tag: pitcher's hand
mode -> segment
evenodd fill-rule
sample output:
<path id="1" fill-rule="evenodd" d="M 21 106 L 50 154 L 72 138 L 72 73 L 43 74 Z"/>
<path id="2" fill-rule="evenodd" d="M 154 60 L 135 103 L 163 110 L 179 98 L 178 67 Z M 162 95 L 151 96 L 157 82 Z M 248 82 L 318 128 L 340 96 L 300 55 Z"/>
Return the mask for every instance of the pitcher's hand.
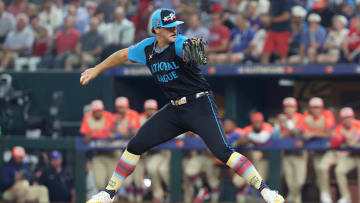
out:
<path id="1" fill-rule="evenodd" d="M 88 84 L 91 80 L 95 79 L 99 74 L 99 73 L 98 69 L 94 67 L 95 68 L 90 68 L 86 70 L 81 74 L 80 81 L 81 84 L 84 85 Z"/>

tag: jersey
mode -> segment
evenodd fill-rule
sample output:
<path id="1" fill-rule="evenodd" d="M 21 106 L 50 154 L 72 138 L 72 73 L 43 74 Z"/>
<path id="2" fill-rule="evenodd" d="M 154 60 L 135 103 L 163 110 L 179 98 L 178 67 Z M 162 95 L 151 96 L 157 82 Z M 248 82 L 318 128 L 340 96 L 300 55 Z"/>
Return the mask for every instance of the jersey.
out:
<path id="1" fill-rule="evenodd" d="M 334 116 L 332 112 L 328 110 L 324 110 L 319 118 L 315 119 L 310 113 L 306 112 L 304 115 L 304 120 L 303 124 L 302 129 L 304 132 L 311 131 L 321 131 L 331 129 L 335 126 L 335 120 Z"/>
<path id="2" fill-rule="evenodd" d="M 294 126 L 293 127 L 293 129 L 301 129 L 301 128 L 303 125 L 303 115 L 301 113 L 295 112 L 293 116 L 293 118 L 287 118 L 287 123 L 291 121 Z M 284 126 L 281 122 L 280 124 L 280 131 L 281 137 L 286 137 L 291 135 L 291 129 L 290 131 L 289 126 Z"/>
<path id="3" fill-rule="evenodd" d="M 113 117 L 115 123 L 115 127 L 117 132 L 123 130 L 130 128 L 135 129 L 133 130 L 138 130 L 140 127 L 139 114 L 135 111 L 131 109 L 129 109 L 126 113 L 125 117 L 121 118 L 119 114 L 114 112 Z"/>
<path id="4" fill-rule="evenodd" d="M 149 69 L 155 81 L 160 87 L 168 99 L 177 99 L 182 97 L 192 95 L 204 91 L 209 91 L 210 87 L 201 72 L 201 69 L 196 65 L 185 63 L 183 59 L 183 44 L 188 38 L 178 33 L 176 41 L 168 45 L 161 50 L 156 50 L 156 37 L 147 38 L 135 45 L 129 47 L 128 58 L 130 61 L 139 63 L 147 66 Z"/>
<path id="5" fill-rule="evenodd" d="M 346 128 L 343 123 L 340 123 L 340 124 L 336 126 L 334 134 L 331 138 L 331 147 L 337 147 L 343 144 L 351 133 L 355 133 L 356 135 L 360 136 L 360 121 L 358 120 L 353 119 L 351 123 L 351 124 L 350 128 Z"/>
<path id="6" fill-rule="evenodd" d="M 85 134 L 91 134 L 93 139 L 94 138 L 106 138 L 112 130 L 114 126 L 114 121 L 111 113 L 103 110 L 102 115 L 103 115 L 101 119 L 97 120 L 95 120 L 92 114 L 92 112 L 87 113 L 83 118 L 80 129 L 80 133 Z"/>

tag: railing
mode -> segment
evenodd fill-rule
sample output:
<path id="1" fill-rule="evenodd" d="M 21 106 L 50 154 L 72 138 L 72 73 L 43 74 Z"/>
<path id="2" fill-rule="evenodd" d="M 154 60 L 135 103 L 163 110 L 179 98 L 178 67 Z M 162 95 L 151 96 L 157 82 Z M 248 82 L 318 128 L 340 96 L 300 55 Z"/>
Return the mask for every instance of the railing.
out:
<path id="1" fill-rule="evenodd" d="M 9 149 L 13 146 L 19 145 L 24 147 L 27 149 L 37 150 L 54 149 L 72 151 L 75 155 L 75 185 L 77 193 L 77 202 L 85 202 L 85 176 L 86 152 L 99 149 L 106 150 L 125 149 L 129 140 L 130 139 L 118 139 L 111 141 L 111 146 L 108 146 L 108 140 L 93 140 L 88 144 L 84 144 L 82 138 L 67 138 L 55 139 L 43 138 L 35 140 L 18 137 L 0 137 L 0 156 L 7 147 Z M 285 139 L 273 139 L 261 146 L 238 146 L 236 150 L 265 150 L 269 151 L 290 150 L 329 150 L 330 146 L 329 139 L 319 139 L 305 140 L 297 138 L 289 138 Z M 198 138 L 186 138 L 182 139 L 175 139 L 151 149 L 154 150 L 159 150 L 168 149 L 173 150 L 170 169 L 171 177 L 177 177 L 177 174 L 182 173 L 181 165 L 182 150 L 201 150 L 206 149 L 206 146 L 202 140 Z M 176 178 L 171 181 L 171 201 L 179 201 L 181 198 L 181 183 L 182 179 L 179 175 L 180 178 Z M 269 180 L 270 185 L 280 185 L 280 170 L 270 166 L 270 173 L 272 176 L 273 180 Z M 279 167 L 279 153 L 277 153 L 269 163 L 272 164 L 276 167 Z M 341 150 L 360 150 L 360 148 L 350 148 L 340 147 Z M 0 168 L 2 164 L 2 159 L 0 159 Z"/>

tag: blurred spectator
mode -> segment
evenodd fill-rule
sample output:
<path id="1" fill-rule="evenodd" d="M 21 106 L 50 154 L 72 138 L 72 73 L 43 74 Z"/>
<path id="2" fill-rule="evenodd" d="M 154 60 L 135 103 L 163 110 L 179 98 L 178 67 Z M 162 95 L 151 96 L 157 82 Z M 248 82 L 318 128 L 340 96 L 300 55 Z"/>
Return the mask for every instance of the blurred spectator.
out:
<path id="1" fill-rule="evenodd" d="M 354 29 L 350 29 L 350 30 L 342 47 L 342 61 L 345 62 L 352 62 L 359 63 L 360 61 L 360 16 L 358 16 L 354 18 Z"/>
<path id="2" fill-rule="evenodd" d="M 290 29 L 290 1 L 286 0 L 270 0 L 271 4 L 270 15 L 271 13 L 271 18 L 270 22 L 271 22 L 270 28 L 267 33 L 266 41 L 264 46 L 264 50 L 262 58 L 262 64 L 269 64 L 271 54 L 276 52 L 280 57 L 282 63 L 286 63 L 288 53 L 289 45 L 289 40 L 291 36 Z"/>
<path id="3" fill-rule="evenodd" d="M 1 45 L 4 41 L 6 36 L 11 30 L 15 29 L 16 22 L 15 19 L 12 14 L 6 11 L 5 10 L 5 5 L 3 1 L 0 1 L 0 47 L 1 49 Z"/>
<path id="4" fill-rule="evenodd" d="M 97 7 L 98 9 L 98 4 L 96 2 L 92 1 L 86 1 L 85 6 L 87 12 L 90 19 L 96 15 Z"/>
<path id="5" fill-rule="evenodd" d="M 229 144 L 235 147 L 237 143 L 236 142 L 239 137 L 240 136 L 244 135 L 243 129 L 242 129 L 236 125 L 235 121 L 232 119 L 228 118 L 224 120 L 223 125 L 224 131 L 227 136 Z"/>
<path id="6" fill-rule="evenodd" d="M 88 199 L 90 198 L 98 192 L 98 190 L 95 183 L 95 177 L 93 167 L 91 161 L 87 161 L 86 166 L 86 174 L 87 172 L 86 181 L 86 199 Z"/>
<path id="7" fill-rule="evenodd" d="M 55 40 L 56 50 L 57 53 L 55 58 L 54 65 L 55 68 L 63 68 L 66 59 L 74 50 L 79 38 L 80 38 L 80 32 L 75 29 L 74 26 L 74 18 L 71 16 L 67 16 L 64 20 L 64 28 L 57 35 Z"/>
<path id="8" fill-rule="evenodd" d="M 308 30 L 303 30 L 301 37 L 301 44 L 300 48 L 299 53 L 298 55 L 291 56 L 289 59 L 289 63 L 302 63 L 304 62 L 315 63 L 318 52 L 321 51 L 321 50 L 326 39 L 326 30 L 322 27 L 320 26 L 321 18 L 318 14 L 314 13 L 311 13 L 308 18 L 309 26 Z"/>
<path id="9" fill-rule="evenodd" d="M 128 98 L 126 97 L 120 97 L 116 98 L 115 103 L 116 113 L 114 113 L 115 131 L 117 133 L 121 135 L 121 136 L 128 137 L 134 136 L 136 132 L 140 127 L 139 114 L 135 111 L 131 109 L 130 108 L 130 103 Z"/>
<path id="10" fill-rule="evenodd" d="M 104 15 L 105 24 L 110 22 L 113 15 L 114 10 L 115 6 L 114 1 L 110 0 L 101 0 L 101 2 L 98 7 L 96 13 L 103 13 Z M 141 13 L 140 11 L 139 13 Z"/>
<path id="11" fill-rule="evenodd" d="M 230 47 L 231 51 L 231 53 L 218 54 L 216 55 L 215 56 L 214 62 L 220 64 L 221 64 L 225 63 L 229 61 L 234 64 L 236 64 L 242 62 L 247 56 L 250 52 L 249 45 L 253 39 L 255 34 L 255 31 L 251 28 L 246 16 L 245 16 L 241 14 L 237 14 L 236 19 L 236 27 L 232 30 Z"/>
<path id="12" fill-rule="evenodd" d="M 32 25 L 32 21 L 36 18 L 38 17 L 38 11 L 39 13 L 38 9 L 39 10 L 37 5 L 33 3 L 29 3 L 26 10 L 26 15 L 27 15 L 29 19 L 29 23 L 30 21 Z"/>
<path id="13" fill-rule="evenodd" d="M 91 112 L 88 113 L 84 115 L 80 129 L 80 131 L 84 136 L 84 142 L 87 143 L 93 138 L 113 138 L 114 136 L 112 133 L 112 129 L 114 125 L 113 115 L 109 112 L 104 110 L 104 106 L 102 101 L 100 100 L 95 100 L 91 102 Z"/>
<path id="14" fill-rule="evenodd" d="M 308 153 L 305 151 L 294 151 L 291 150 L 282 152 L 282 167 L 287 187 L 289 192 L 286 199 L 287 201 L 297 203 L 302 203 L 302 198 L 301 191 L 306 179 L 307 169 L 307 161 Z M 280 138 L 301 137 L 301 128 L 303 124 L 303 115 L 297 112 L 297 108 L 298 108 L 296 99 L 291 97 L 283 99 L 283 113 L 278 115 L 278 120 L 280 128 Z"/>
<path id="15" fill-rule="evenodd" d="M 82 35 L 79 40 L 76 47 L 75 51 L 76 53 L 69 56 L 66 60 L 65 65 L 65 69 L 68 70 L 72 70 L 74 64 L 80 64 L 80 69 L 85 69 L 89 67 L 89 66 L 93 66 L 98 60 L 103 49 L 104 41 L 102 36 L 97 32 L 97 29 L 99 25 L 99 20 L 95 17 L 94 16 L 91 20 L 90 25 L 90 30 Z"/>
<path id="16" fill-rule="evenodd" d="M 308 29 L 307 26 L 307 25 L 304 21 L 306 15 L 306 11 L 303 7 L 299 6 L 293 6 L 292 9 L 291 29 L 291 36 L 289 48 L 289 56 L 299 54 L 301 42 L 301 36 L 303 32 L 304 31 Z"/>
<path id="17" fill-rule="evenodd" d="M 28 19 L 26 15 L 24 14 L 19 14 L 16 19 L 16 29 L 9 32 L 6 38 L 5 42 L 3 46 L 3 51 L 0 52 L 0 59 L 1 63 L 0 68 L 0 72 L 6 70 L 9 64 L 13 62 L 19 56 L 28 56 L 31 54 L 35 36 L 34 35 L 33 30 L 28 26 Z"/>
<path id="18" fill-rule="evenodd" d="M 270 19 L 269 15 L 265 14 L 261 14 L 260 17 L 261 23 L 263 27 L 262 28 L 257 30 L 255 33 L 253 40 L 250 43 L 251 60 L 255 62 L 260 62 L 264 48 L 264 45 L 266 40 L 267 30 L 270 24 Z"/>
<path id="19" fill-rule="evenodd" d="M 209 53 L 208 59 L 209 57 L 209 63 L 215 63 L 216 61 L 216 54 L 225 53 L 228 51 L 231 34 L 230 30 L 225 26 L 222 24 L 221 17 L 221 13 L 213 13 L 212 16 L 212 26 L 210 30 L 209 42 L 209 46 L 207 49 L 208 55 Z"/>
<path id="20" fill-rule="evenodd" d="M 139 2 L 137 5 L 137 11 L 143 11 L 141 12 L 136 12 L 134 16 L 131 19 L 131 20 L 134 24 L 136 28 L 135 31 L 135 42 L 141 41 L 142 40 L 148 36 L 147 27 L 148 27 L 149 19 L 153 11 L 153 1 L 149 0 L 139 0 Z"/>
<path id="21" fill-rule="evenodd" d="M 193 13 L 189 18 L 188 24 L 189 26 L 185 33 L 185 36 L 189 38 L 200 38 L 205 42 L 207 43 L 209 39 L 209 30 L 205 27 L 202 26 L 201 21 L 200 15 L 197 13 Z"/>
<path id="22" fill-rule="evenodd" d="M 70 202 L 75 203 L 75 191 L 74 182 L 73 178 L 67 170 L 63 168 L 62 163 L 62 155 L 60 151 L 55 150 L 50 153 L 50 167 L 43 169 L 43 170 L 39 178 L 38 183 L 47 187 L 49 192 L 49 197 L 51 202 Z"/>
<path id="23" fill-rule="evenodd" d="M 304 113 L 304 123 L 302 128 L 303 132 L 303 137 L 307 140 L 317 138 L 329 138 L 331 135 L 335 124 L 335 120 L 334 116 L 331 111 L 324 109 L 324 103 L 322 99 L 318 97 L 312 97 L 309 102 L 309 112 Z M 336 154 L 332 151 L 328 151 L 324 152 L 321 151 L 317 152 L 311 152 L 311 155 L 316 176 L 316 183 L 319 189 L 320 193 L 320 202 L 332 202 L 330 193 L 329 182 L 329 170 L 332 165 L 336 163 Z"/>
<path id="24" fill-rule="evenodd" d="M 345 41 L 349 31 L 346 27 L 346 26 L 348 22 L 346 18 L 344 16 L 340 15 L 335 15 L 333 21 L 333 29 L 328 33 L 323 49 L 324 49 L 324 53 L 319 55 L 317 58 L 317 62 L 320 63 L 334 63 L 338 62 L 340 58 L 340 54 L 341 46 L 344 42 Z"/>
<path id="25" fill-rule="evenodd" d="M 204 202 L 209 199 L 213 202 L 218 202 L 219 198 L 219 188 L 220 182 L 218 169 L 215 164 L 213 157 L 208 151 L 204 151 L 198 152 L 193 150 L 190 158 L 185 166 L 184 170 L 184 174 L 190 179 L 193 185 L 197 190 L 198 192 L 193 200 L 194 203 Z M 206 180 L 210 188 L 210 191 L 205 185 L 201 177 L 202 172 L 206 175 Z"/>
<path id="26" fill-rule="evenodd" d="M 105 41 L 105 48 L 102 54 L 102 59 L 106 58 L 116 51 L 129 46 L 134 43 L 135 31 L 135 27 L 133 23 L 128 20 L 125 16 L 126 14 L 123 8 L 121 7 L 117 7 L 114 12 L 113 20 L 112 22 L 108 24 L 108 30 L 106 35 L 104 39 Z"/>
<path id="27" fill-rule="evenodd" d="M 49 34 L 49 36 L 52 36 L 54 32 L 62 23 L 63 16 L 61 10 L 58 9 L 52 2 L 52 0 L 46 0 L 44 3 L 42 11 L 39 14 L 39 25 L 44 26 L 47 30 Z"/>
<path id="28" fill-rule="evenodd" d="M 353 0 L 344 0 L 341 8 L 341 14 L 343 15 L 349 20 L 355 16 L 356 14 L 356 9 L 355 4 Z"/>
<path id="29" fill-rule="evenodd" d="M 259 29 L 263 27 L 262 21 L 260 20 L 260 16 L 258 12 L 257 11 L 257 5 L 258 5 L 257 1 L 249 1 L 247 5 L 246 11 L 247 19 L 248 19 L 253 30 L 257 31 Z"/>
<path id="30" fill-rule="evenodd" d="M 26 0 L 16 0 L 13 2 L 9 5 L 8 4 L 7 11 L 12 14 L 16 17 L 18 17 L 16 16 L 22 13 L 26 13 L 27 4 Z"/>
<path id="31" fill-rule="evenodd" d="M 114 123 L 113 116 L 110 112 L 104 110 L 104 106 L 102 100 L 95 100 L 91 102 L 91 112 L 84 115 L 80 129 L 80 133 L 84 135 L 83 139 L 85 143 L 89 143 L 92 138 L 114 140 L 114 134 L 112 131 L 114 127 Z M 94 168 L 95 183 L 98 190 L 102 190 L 106 186 L 107 182 L 111 177 L 116 166 L 118 159 L 119 155 L 118 151 L 105 151 L 97 150 L 92 160 Z"/>
<path id="32" fill-rule="evenodd" d="M 353 109 L 349 107 L 341 108 L 340 115 L 342 122 L 336 127 L 334 135 L 342 140 L 336 145 L 339 146 L 343 144 L 349 147 L 358 147 L 359 142 L 360 128 L 360 121 L 354 119 L 354 113 Z M 338 164 L 335 169 L 336 178 L 337 182 L 340 192 L 340 198 L 337 203 L 346 203 L 353 202 L 350 194 L 349 185 L 347 180 L 347 176 L 349 172 L 356 168 L 359 170 L 360 163 L 359 156 L 359 152 L 354 151 L 350 151 L 350 153 L 346 156 L 341 158 Z"/>
<path id="33" fill-rule="evenodd" d="M 86 27 L 89 23 L 89 18 L 86 11 L 83 7 L 76 7 L 77 3 L 73 3 L 67 7 L 67 16 L 72 16 L 74 19 L 75 24 L 75 28 L 81 33 L 83 33 L 84 32 Z M 78 0 L 74 1 L 75 2 Z"/>
<path id="34" fill-rule="evenodd" d="M 273 127 L 268 123 L 264 121 L 264 116 L 260 111 L 252 113 L 250 118 L 251 124 L 243 129 L 244 136 L 240 136 L 238 139 L 238 144 L 242 145 L 247 144 L 261 145 L 266 143 L 270 139 L 273 132 Z M 261 151 L 254 150 L 250 152 L 251 161 L 264 179 L 265 180 L 267 179 L 268 169 L 268 162 L 266 154 Z M 247 183 L 242 177 L 234 175 L 232 182 L 236 186 L 237 190 L 237 202 L 244 202 L 244 195 L 247 190 Z"/>
<path id="35" fill-rule="evenodd" d="M 331 28 L 332 24 L 332 20 L 335 14 L 335 13 L 330 7 L 327 1 L 328 0 L 313 0 L 312 8 L 313 9 L 308 12 L 308 18 L 311 14 L 316 13 L 321 16 L 321 25 L 327 29 L 327 30 Z"/>
<path id="36" fill-rule="evenodd" d="M 41 26 L 37 26 L 33 28 L 36 34 L 33 49 L 33 53 L 31 57 L 20 57 L 15 60 L 15 70 L 18 71 L 22 70 L 22 69 L 24 65 L 28 65 L 29 71 L 33 72 L 37 70 L 37 67 L 41 60 L 41 57 L 48 53 L 51 45 L 51 38 L 49 38 L 48 34 L 47 29 Z"/>
<path id="37" fill-rule="evenodd" d="M 12 147 L 12 160 L 4 165 L 1 175 L 0 184 L 1 191 L 3 192 L 2 196 L 5 201 L 10 201 L 19 203 L 23 203 L 29 201 L 38 201 L 42 203 L 49 203 L 48 191 L 46 187 L 37 185 L 30 185 L 29 181 L 30 173 L 29 169 L 27 165 L 23 163 L 23 159 L 26 155 L 24 148 L 19 146 Z"/>

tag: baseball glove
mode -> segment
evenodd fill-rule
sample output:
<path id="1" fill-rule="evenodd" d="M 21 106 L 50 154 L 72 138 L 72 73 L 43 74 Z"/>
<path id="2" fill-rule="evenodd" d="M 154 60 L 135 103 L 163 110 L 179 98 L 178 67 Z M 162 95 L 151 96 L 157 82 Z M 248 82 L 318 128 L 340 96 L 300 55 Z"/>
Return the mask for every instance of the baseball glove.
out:
<path id="1" fill-rule="evenodd" d="M 207 58 L 204 49 L 204 42 L 199 38 L 190 38 L 185 41 L 183 46 L 184 54 L 184 59 L 186 63 L 191 64 L 206 65 L 207 63 Z"/>

